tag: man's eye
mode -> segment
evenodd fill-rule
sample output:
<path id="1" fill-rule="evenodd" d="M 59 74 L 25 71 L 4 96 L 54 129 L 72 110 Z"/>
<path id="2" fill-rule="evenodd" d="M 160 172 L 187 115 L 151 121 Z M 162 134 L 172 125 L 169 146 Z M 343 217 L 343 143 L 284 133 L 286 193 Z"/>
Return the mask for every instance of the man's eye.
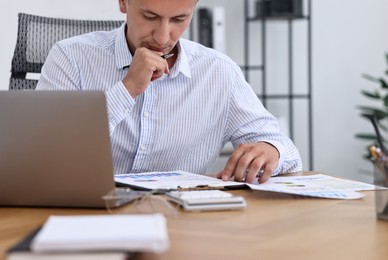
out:
<path id="1" fill-rule="evenodd" d="M 148 16 L 144 15 L 144 18 L 148 20 L 154 20 L 158 18 L 155 16 Z"/>
<path id="2" fill-rule="evenodd" d="M 185 21 L 187 19 L 183 18 L 173 18 L 172 21 L 177 23 L 181 23 Z"/>

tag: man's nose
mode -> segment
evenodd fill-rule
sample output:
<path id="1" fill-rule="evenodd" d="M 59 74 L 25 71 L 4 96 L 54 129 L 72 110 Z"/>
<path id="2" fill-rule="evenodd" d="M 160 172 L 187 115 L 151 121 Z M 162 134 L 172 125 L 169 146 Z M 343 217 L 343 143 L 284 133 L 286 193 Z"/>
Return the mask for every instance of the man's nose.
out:
<path id="1" fill-rule="evenodd" d="M 158 45 L 161 46 L 165 45 L 170 39 L 171 30 L 170 26 L 168 22 L 161 22 L 157 28 L 155 29 L 154 34 L 153 36 Z"/>

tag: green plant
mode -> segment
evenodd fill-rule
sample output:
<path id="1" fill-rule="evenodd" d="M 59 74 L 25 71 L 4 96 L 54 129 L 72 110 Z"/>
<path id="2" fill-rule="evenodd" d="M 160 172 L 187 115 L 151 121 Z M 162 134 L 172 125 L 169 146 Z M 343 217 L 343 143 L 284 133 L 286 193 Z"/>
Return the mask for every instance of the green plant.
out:
<path id="1" fill-rule="evenodd" d="M 386 52 L 385 57 L 387 65 L 387 68 L 384 73 L 384 76 L 380 77 L 375 77 L 365 74 L 362 76 L 366 79 L 378 84 L 380 86 L 371 91 L 367 90 L 362 90 L 361 93 L 366 97 L 373 100 L 378 101 L 378 107 L 366 106 L 361 106 L 357 107 L 361 110 L 361 116 L 369 120 L 371 116 L 375 118 L 378 126 L 382 131 L 382 135 L 388 132 L 388 84 L 386 79 L 388 75 L 388 53 Z M 356 137 L 362 139 L 371 141 L 367 148 L 367 152 L 364 157 L 367 159 L 372 159 L 372 157 L 369 148 L 372 145 L 377 145 L 377 138 L 375 133 L 361 133 L 356 135 Z"/>

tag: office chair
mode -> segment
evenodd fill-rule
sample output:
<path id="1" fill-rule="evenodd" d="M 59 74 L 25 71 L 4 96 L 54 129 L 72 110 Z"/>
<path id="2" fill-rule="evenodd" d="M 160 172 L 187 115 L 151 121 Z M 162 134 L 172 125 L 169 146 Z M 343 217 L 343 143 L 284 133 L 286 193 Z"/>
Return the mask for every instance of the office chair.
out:
<path id="1" fill-rule="evenodd" d="M 11 76 L 9 86 L 9 90 L 34 90 L 39 80 L 26 78 L 27 73 L 41 73 L 41 69 L 51 48 L 57 41 L 74 36 L 94 31 L 108 31 L 120 27 L 124 21 L 100 20 L 79 20 L 45 17 L 22 13 L 18 13 L 18 32 L 16 45 L 12 61 Z"/>

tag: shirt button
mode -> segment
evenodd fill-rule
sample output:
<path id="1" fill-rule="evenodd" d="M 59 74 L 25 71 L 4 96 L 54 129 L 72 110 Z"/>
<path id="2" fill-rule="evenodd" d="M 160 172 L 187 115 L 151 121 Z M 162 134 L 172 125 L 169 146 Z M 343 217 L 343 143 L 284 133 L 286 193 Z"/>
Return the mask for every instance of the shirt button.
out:
<path id="1" fill-rule="evenodd" d="M 129 109 L 125 109 L 124 112 L 125 114 L 129 115 L 130 114 L 130 110 Z"/>
<path id="2" fill-rule="evenodd" d="M 147 118 L 149 117 L 149 113 L 148 112 L 144 112 L 144 117 Z"/>
<path id="3" fill-rule="evenodd" d="M 143 145 L 141 145 L 140 148 L 141 151 L 144 151 L 145 150 L 145 146 Z"/>

